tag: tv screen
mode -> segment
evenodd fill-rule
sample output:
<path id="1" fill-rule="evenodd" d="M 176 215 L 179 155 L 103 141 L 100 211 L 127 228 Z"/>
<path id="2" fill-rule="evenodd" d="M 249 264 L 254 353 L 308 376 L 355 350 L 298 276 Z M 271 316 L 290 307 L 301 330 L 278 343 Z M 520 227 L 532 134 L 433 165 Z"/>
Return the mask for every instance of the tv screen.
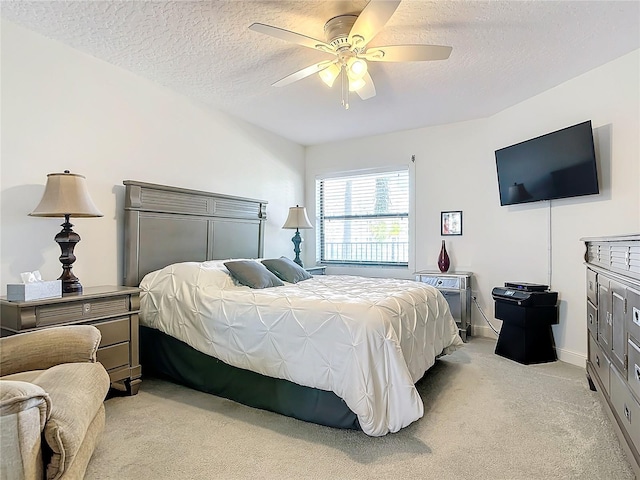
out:
<path id="1" fill-rule="evenodd" d="M 508 205 L 586 195 L 599 193 L 595 153 L 591 120 L 572 126 L 495 151 L 500 198 L 501 205 Z"/>

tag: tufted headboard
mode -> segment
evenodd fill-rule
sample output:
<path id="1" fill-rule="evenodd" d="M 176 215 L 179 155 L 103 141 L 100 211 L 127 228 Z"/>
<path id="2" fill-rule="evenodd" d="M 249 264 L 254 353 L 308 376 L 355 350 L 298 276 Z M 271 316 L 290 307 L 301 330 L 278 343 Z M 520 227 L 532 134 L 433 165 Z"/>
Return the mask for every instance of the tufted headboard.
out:
<path id="1" fill-rule="evenodd" d="M 266 219 L 266 201 L 218 194 L 169 186 L 125 180 L 124 250 L 124 283 L 128 286 L 138 286 L 145 274 L 176 262 L 237 258 L 255 258 L 263 256 L 264 242 L 264 226 Z"/>

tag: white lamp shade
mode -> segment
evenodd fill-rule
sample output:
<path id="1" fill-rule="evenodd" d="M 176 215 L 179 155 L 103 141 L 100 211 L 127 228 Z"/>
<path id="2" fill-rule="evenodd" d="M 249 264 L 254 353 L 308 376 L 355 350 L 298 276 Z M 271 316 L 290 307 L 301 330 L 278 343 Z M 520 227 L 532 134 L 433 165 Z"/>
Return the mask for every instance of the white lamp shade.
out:
<path id="1" fill-rule="evenodd" d="M 354 80 L 349 80 L 349 91 L 356 91 L 360 89 L 365 85 L 365 81 L 361 78 L 360 79 Z"/>
<path id="2" fill-rule="evenodd" d="M 47 175 L 47 182 L 43 196 L 39 204 L 29 215 L 41 217 L 64 217 L 66 214 L 74 217 L 99 217 L 103 216 L 91 199 L 86 184 L 86 180 L 84 176 L 66 172 L 64 173 L 54 173 Z"/>
<path id="3" fill-rule="evenodd" d="M 351 57 L 347 62 L 347 71 L 348 77 L 352 80 L 357 80 L 362 78 L 367 73 L 368 67 L 366 61 L 355 57 Z"/>
<path id="4" fill-rule="evenodd" d="M 285 229 L 309 229 L 313 228 L 309 220 L 305 207 L 295 206 L 297 207 L 290 207 L 288 217 L 285 223 L 282 228 Z"/>
<path id="5" fill-rule="evenodd" d="M 340 73 L 340 68 L 335 63 L 328 66 L 328 67 L 318 73 L 320 77 L 327 86 L 331 87 L 336 79 Z"/>

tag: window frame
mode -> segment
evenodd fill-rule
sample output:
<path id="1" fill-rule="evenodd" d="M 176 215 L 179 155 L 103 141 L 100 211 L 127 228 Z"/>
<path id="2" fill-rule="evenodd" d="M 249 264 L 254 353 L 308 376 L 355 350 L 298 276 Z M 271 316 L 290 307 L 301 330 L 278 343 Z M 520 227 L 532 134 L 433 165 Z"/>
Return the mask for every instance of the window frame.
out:
<path id="1" fill-rule="evenodd" d="M 412 170 L 409 165 L 396 165 L 384 168 L 368 169 L 334 172 L 316 176 L 315 180 L 316 206 L 316 218 L 318 225 L 316 237 L 316 259 L 319 264 L 335 266 L 360 267 L 401 268 L 408 268 L 412 262 L 413 231 L 412 222 L 413 189 L 412 184 L 413 179 Z M 385 262 L 370 260 L 326 260 L 325 255 L 325 232 L 324 223 L 326 218 L 349 220 L 384 218 L 395 218 L 406 219 L 407 224 L 406 233 L 407 238 L 406 243 L 406 261 L 394 262 L 389 261 Z M 334 179 L 343 179 L 349 177 L 374 176 L 382 176 L 389 173 L 403 173 L 407 175 L 407 200 L 406 211 L 399 213 L 380 214 L 340 215 L 325 217 L 323 210 L 324 199 L 321 190 L 322 182 Z"/>

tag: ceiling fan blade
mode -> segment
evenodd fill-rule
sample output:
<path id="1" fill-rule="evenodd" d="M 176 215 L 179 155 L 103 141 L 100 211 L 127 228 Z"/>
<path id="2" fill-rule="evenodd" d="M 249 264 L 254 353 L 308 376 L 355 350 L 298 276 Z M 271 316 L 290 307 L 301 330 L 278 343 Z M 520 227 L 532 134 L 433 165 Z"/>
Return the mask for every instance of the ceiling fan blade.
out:
<path id="1" fill-rule="evenodd" d="M 359 55 L 369 61 L 390 62 L 430 61 L 437 60 L 444 60 L 448 59 L 453 48 L 448 46 L 426 45 L 398 45 L 396 46 L 388 46 L 374 47 L 367 50 L 365 54 Z"/>
<path id="2" fill-rule="evenodd" d="M 288 85 L 302 79 L 319 72 L 325 69 L 336 61 L 324 61 L 307 67 L 291 74 L 272 84 L 272 86 L 276 87 L 280 87 Z"/>
<path id="3" fill-rule="evenodd" d="M 362 79 L 365 83 L 365 85 L 356 91 L 356 92 L 362 100 L 365 100 L 375 96 L 376 94 L 375 86 L 371 77 L 368 71 Z"/>
<path id="4" fill-rule="evenodd" d="M 395 1 L 381 0 L 371 0 L 359 15 L 351 29 L 348 39 L 353 48 L 360 49 L 364 48 L 368 42 L 372 40 L 388 21 L 396 10 L 400 3 L 400 0 Z"/>
<path id="5" fill-rule="evenodd" d="M 297 33 L 286 30 L 280 28 L 259 23 L 254 23 L 248 27 L 251 30 L 277 38 L 289 42 L 304 46 L 310 48 L 330 53 L 334 51 L 333 47 L 323 41 L 316 39 Z"/>

